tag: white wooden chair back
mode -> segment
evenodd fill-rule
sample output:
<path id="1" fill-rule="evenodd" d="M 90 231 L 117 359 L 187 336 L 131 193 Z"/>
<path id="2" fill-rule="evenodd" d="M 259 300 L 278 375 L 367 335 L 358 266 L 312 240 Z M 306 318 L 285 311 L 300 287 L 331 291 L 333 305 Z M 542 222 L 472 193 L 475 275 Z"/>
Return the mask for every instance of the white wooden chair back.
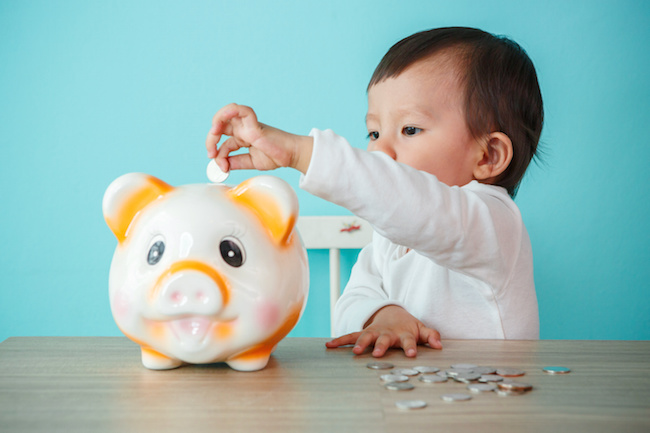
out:
<path id="1" fill-rule="evenodd" d="M 330 334 L 334 337 L 333 314 L 335 304 L 340 295 L 340 249 L 360 249 L 371 242 L 373 230 L 368 222 L 355 216 L 300 216 L 298 220 L 298 228 L 306 249 L 329 249 L 330 306 Z"/>

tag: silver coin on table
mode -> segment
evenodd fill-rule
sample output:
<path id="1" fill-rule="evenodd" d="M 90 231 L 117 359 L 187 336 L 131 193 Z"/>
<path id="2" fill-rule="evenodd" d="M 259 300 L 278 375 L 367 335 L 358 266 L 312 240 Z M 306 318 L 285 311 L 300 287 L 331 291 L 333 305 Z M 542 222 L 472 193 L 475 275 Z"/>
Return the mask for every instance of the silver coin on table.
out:
<path id="1" fill-rule="evenodd" d="M 419 375 L 419 380 L 424 383 L 443 383 L 448 381 L 446 380 L 448 380 L 446 376 L 445 377 L 435 374 L 424 374 L 420 376 Z"/>
<path id="2" fill-rule="evenodd" d="M 482 375 L 495 374 L 496 372 L 496 368 L 488 366 L 481 366 L 474 368 L 473 371 Z"/>
<path id="3" fill-rule="evenodd" d="M 458 363 L 451 365 L 452 370 L 453 369 L 457 369 L 464 370 L 464 369 L 468 370 L 472 370 L 478 367 L 477 365 L 468 363 Z"/>
<path id="4" fill-rule="evenodd" d="M 454 377 L 460 374 L 473 373 L 473 370 L 469 369 L 461 369 L 451 368 L 444 371 L 448 377 Z"/>
<path id="5" fill-rule="evenodd" d="M 453 393 L 451 394 L 445 394 L 441 396 L 441 399 L 448 402 L 467 401 L 473 398 L 472 397 L 472 396 L 468 394 L 457 393 Z"/>
<path id="6" fill-rule="evenodd" d="M 372 369 L 379 370 L 390 369 L 395 368 L 393 364 L 386 362 L 382 362 L 376 361 L 374 362 L 369 362 L 366 366 L 367 368 Z"/>
<path id="7" fill-rule="evenodd" d="M 432 366 L 417 366 L 413 368 L 422 374 L 430 374 L 439 372 L 440 370 L 439 368 Z"/>
<path id="8" fill-rule="evenodd" d="M 451 377 L 458 382 L 466 383 L 470 383 L 470 382 L 478 380 L 481 376 L 480 374 L 472 372 L 469 372 L 465 373 L 461 373 L 457 374 Z"/>
<path id="9" fill-rule="evenodd" d="M 380 379 L 385 382 L 407 382 L 409 379 L 409 377 L 405 375 L 393 374 L 385 374 L 380 376 Z"/>
<path id="10" fill-rule="evenodd" d="M 483 383 L 494 382 L 500 382 L 504 380 L 505 379 L 501 376 L 493 374 L 483 374 L 478 380 L 478 381 Z"/>
<path id="11" fill-rule="evenodd" d="M 394 374 L 399 374 L 409 376 L 417 376 L 419 373 L 419 371 L 415 369 L 409 368 L 401 368 L 399 369 L 394 370 Z"/>
<path id="12" fill-rule="evenodd" d="M 405 410 L 412 410 L 425 408 L 428 404 L 424 401 L 420 400 L 400 400 L 395 402 L 395 404 L 398 409 Z"/>
<path id="13" fill-rule="evenodd" d="M 497 374 L 503 377 L 518 377 L 523 376 L 525 375 L 525 371 L 519 369 L 513 368 L 497 368 Z"/>
<path id="14" fill-rule="evenodd" d="M 571 369 L 566 367 L 556 366 L 547 366 L 542 369 L 545 373 L 552 374 L 567 374 L 571 372 Z"/>
<path id="15" fill-rule="evenodd" d="M 493 383 L 485 383 L 481 384 L 468 384 L 467 389 L 474 393 L 489 392 L 491 392 L 497 389 L 497 385 Z"/>
<path id="16" fill-rule="evenodd" d="M 502 382 L 497 384 L 499 389 L 501 390 L 513 392 L 526 392 L 532 390 L 533 386 L 531 384 L 519 382 Z"/>
<path id="17" fill-rule="evenodd" d="M 411 390 L 415 388 L 412 384 L 405 382 L 389 382 L 384 385 L 385 388 L 392 391 L 404 391 Z"/>

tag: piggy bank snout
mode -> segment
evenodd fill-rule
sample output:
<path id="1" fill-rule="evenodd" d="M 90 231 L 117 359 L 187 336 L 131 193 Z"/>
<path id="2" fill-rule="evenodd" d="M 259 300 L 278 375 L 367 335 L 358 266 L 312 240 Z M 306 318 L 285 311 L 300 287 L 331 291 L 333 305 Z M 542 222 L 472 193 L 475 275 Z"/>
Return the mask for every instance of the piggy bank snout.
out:
<path id="1" fill-rule="evenodd" d="M 161 283 L 157 298 L 154 302 L 157 310 L 161 313 L 168 316 L 183 315 L 216 315 L 221 311 L 226 302 L 225 290 L 219 281 L 215 281 L 214 277 L 198 271 L 190 270 L 184 270 L 169 275 Z"/>

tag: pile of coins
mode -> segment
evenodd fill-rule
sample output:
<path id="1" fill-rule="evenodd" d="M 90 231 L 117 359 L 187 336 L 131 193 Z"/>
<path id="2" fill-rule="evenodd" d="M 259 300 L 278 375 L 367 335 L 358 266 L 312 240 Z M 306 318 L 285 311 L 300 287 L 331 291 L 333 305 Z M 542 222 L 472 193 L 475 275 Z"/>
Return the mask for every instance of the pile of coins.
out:
<path id="1" fill-rule="evenodd" d="M 391 370 L 379 376 L 385 389 L 392 391 L 406 391 L 416 388 L 409 381 L 411 377 L 417 377 L 421 383 L 442 383 L 452 380 L 466 385 L 466 389 L 471 393 L 451 393 L 442 395 L 441 400 L 448 402 L 455 402 L 472 400 L 472 394 L 492 392 L 500 396 L 515 396 L 525 394 L 533 389 L 533 385 L 517 379 L 525 375 L 525 371 L 514 368 L 496 368 L 471 364 L 455 364 L 445 370 L 432 366 L 418 366 L 411 368 L 398 368 L 387 362 L 375 361 L 367 364 L 367 368 L 377 370 Z M 395 403 L 398 408 L 404 410 L 420 409 L 426 407 L 427 403 L 421 400 L 400 400 Z M 544 367 L 543 371 L 549 374 L 565 374 L 571 372 L 567 367 Z"/>

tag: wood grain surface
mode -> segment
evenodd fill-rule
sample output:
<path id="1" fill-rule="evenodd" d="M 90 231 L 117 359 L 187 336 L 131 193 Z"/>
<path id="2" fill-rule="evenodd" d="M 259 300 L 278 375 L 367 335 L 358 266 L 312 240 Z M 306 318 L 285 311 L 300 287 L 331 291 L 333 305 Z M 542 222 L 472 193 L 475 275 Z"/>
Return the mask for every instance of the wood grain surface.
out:
<path id="1" fill-rule="evenodd" d="M 425 384 L 414 378 L 409 379 L 416 389 L 409 391 L 388 391 L 378 378 L 384 372 L 366 369 L 367 362 L 375 360 L 368 354 L 354 356 L 349 348 L 325 349 L 327 339 L 287 338 L 281 342 L 266 368 L 257 372 L 237 372 L 223 364 L 191 365 L 168 371 L 150 371 L 141 366 L 139 348 L 125 337 L 15 337 L 0 343 L 0 432 L 316 432 L 408 432 L 412 431 L 461 432 L 650 432 L 650 341 L 529 341 L 445 340 L 442 352 L 420 346 L 416 359 L 406 358 L 400 350 L 392 350 L 382 359 L 400 367 L 430 365 L 445 369 L 456 362 L 523 369 L 527 375 L 517 379 L 534 385 L 532 392 L 519 396 L 501 397 L 493 393 L 476 395 L 468 402 L 446 403 L 439 396 L 452 392 L 468 393 L 463 384 L 452 381 L 440 384 Z M 419 399 L 427 402 L 427 408 L 409 411 L 397 409 L 394 402 L 405 399 Z M 550 364 L 571 367 L 569 375 L 548 375 L 541 370 Z"/>

